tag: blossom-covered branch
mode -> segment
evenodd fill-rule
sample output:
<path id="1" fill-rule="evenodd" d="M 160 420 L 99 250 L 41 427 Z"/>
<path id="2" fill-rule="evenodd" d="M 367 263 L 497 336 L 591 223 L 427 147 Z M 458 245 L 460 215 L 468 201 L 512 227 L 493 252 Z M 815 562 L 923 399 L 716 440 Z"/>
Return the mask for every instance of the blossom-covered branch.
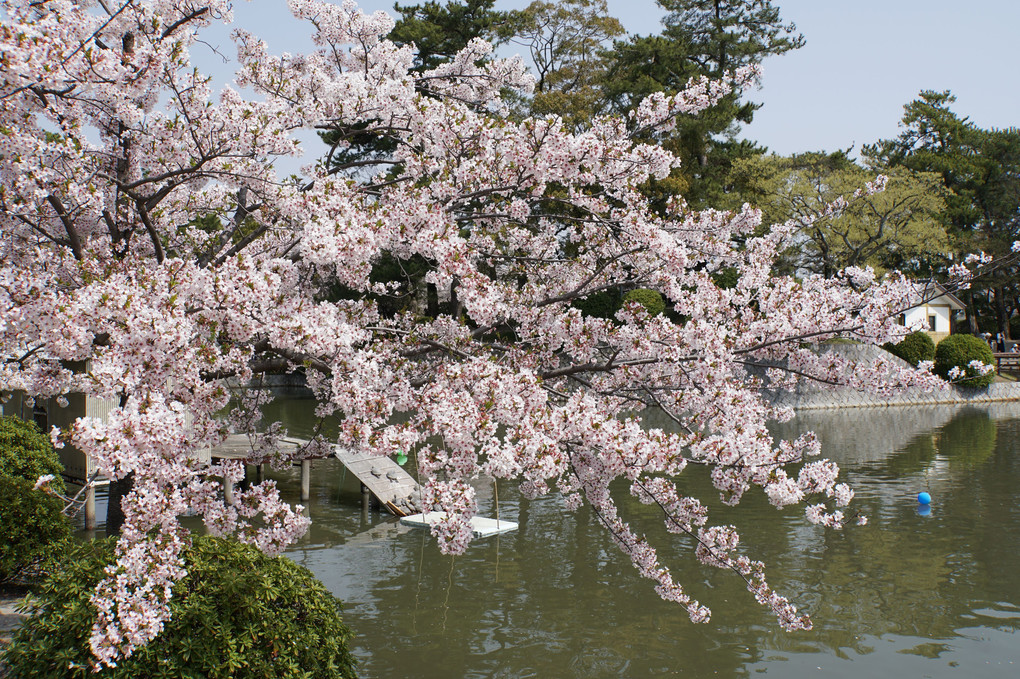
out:
<path id="1" fill-rule="evenodd" d="M 245 398 L 226 422 L 218 416 L 232 398 L 223 377 L 247 383 L 258 370 L 304 371 L 317 400 L 316 414 L 340 419 L 340 445 L 383 455 L 416 454 L 426 504 L 448 511 L 433 530 L 445 552 L 463 552 L 471 537 L 475 476 L 517 480 L 531 497 L 558 490 L 570 509 L 589 502 L 621 548 L 666 599 L 686 605 L 693 620 L 707 620 L 710 612 L 670 579 L 649 540 L 631 531 L 609 487 L 623 478 L 638 498 L 663 508 L 667 530 L 687 534 L 698 543 L 698 559 L 739 572 L 755 596 L 792 629 L 810 624 L 764 581 L 764 566 L 737 553 L 734 529 L 709 526 L 704 503 L 680 496 L 670 480 L 690 463 L 707 467 L 722 499 L 731 504 L 756 487 L 778 506 L 804 502 L 809 521 L 839 527 L 851 495 L 829 462 L 803 462 L 820 451 L 813 438 L 774 442 L 765 422 L 791 415 L 762 401 L 762 366 L 777 385 L 804 379 L 881 391 L 934 383 L 934 376 L 885 364 L 861 366 L 817 348 L 839 334 L 878 345 L 902 334 L 893 314 L 908 305 L 915 287 L 903 278 L 854 269 L 835 279 L 776 277 L 772 265 L 797 231 L 793 223 L 766 228 L 757 209 L 692 211 L 678 198 L 656 209 L 640 190 L 650 178 L 664 178 L 678 161 L 661 147 L 635 143 L 626 121 L 602 117 L 575 135 L 555 116 L 514 122 L 501 115 L 500 91 L 531 86 L 521 60 L 490 59 L 490 47 L 477 40 L 444 67 L 412 73 L 413 51 L 385 40 L 391 18 L 317 0 L 290 0 L 294 14 L 312 23 L 315 51 L 274 57 L 258 37 L 237 31 L 238 85 L 216 91 L 189 51 L 210 21 L 229 20 L 229 3 L 156 0 L 130 2 L 107 16 L 73 0 L 7 1 L 0 31 L 0 297 L 1 387 L 39 397 L 81 393 L 118 402 L 106 421 L 83 417 L 53 438 L 89 454 L 108 479 L 135 478 L 117 557 L 94 596 L 99 613 L 91 642 L 98 664 L 113 664 L 159 634 L 188 540 L 176 517 L 195 509 L 215 534 L 231 534 L 276 554 L 308 526 L 300 511 L 283 503 L 271 482 L 256 486 L 228 506 L 207 474 L 239 479 L 238 463 L 204 469 L 198 451 L 221 443 L 231 428 L 252 438 L 252 459 L 266 459 L 282 431 L 262 424 Z M 274 160 L 299 154 L 298 130 L 337 131 L 334 151 L 350 143 L 349 131 L 386 141 L 374 163 L 309 163 L 300 182 L 277 177 Z M 730 88 L 701 81 L 676 97 L 649 99 L 635 113 L 637 125 L 668 126 Z M 634 301 L 608 318 L 581 312 L 582 303 L 604 290 L 659 292 L 670 313 L 654 315 Z M 665 410 L 675 430 L 641 427 L 645 407 Z M 380 283 L 372 271 L 394 261 L 404 277 Z"/>

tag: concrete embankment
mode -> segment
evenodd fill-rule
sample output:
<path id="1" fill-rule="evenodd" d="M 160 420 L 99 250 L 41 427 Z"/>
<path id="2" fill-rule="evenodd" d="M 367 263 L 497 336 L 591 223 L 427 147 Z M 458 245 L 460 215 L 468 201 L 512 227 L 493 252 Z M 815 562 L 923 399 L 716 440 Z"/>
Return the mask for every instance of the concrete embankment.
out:
<path id="1" fill-rule="evenodd" d="M 948 386 L 944 389 L 927 392 L 919 389 L 910 389 L 895 395 L 878 395 L 846 388 L 822 389 L 807 387 L 793 391 L 768 393 L 767 398 L 773 404 L 791 407 L 797 410 L 861 408 L 904 406 L 926 406 L 948 404 L 970 404 L 1020 401 L 1020 382 L 1004 382 L 991 384 L 985 388 L 968 388 L 957 386 Z"/>
<path id="2" fill-rule="evenodd" d="M 803 382 L 794 390 L 765 391 L 765 396 L 772 404 L 791 407 L 797 410 L 886 407 L 891 406 L 928 406 L 944 404 L 971 404 L 1020 401 L 1020 382 L 997 382 L 983 388 L 968 388 L 950 384 L 936 390 L 909 389 L 893 395 L 882 395 L 846 388 L 833 388 L 813 382 Z M 879 347 L 866 345 L 839 344 L 826 347 L 826 351 L 833 351 L 863 363 L 873 360 L 880 355 L 884 358 L 898 360 Z"/>

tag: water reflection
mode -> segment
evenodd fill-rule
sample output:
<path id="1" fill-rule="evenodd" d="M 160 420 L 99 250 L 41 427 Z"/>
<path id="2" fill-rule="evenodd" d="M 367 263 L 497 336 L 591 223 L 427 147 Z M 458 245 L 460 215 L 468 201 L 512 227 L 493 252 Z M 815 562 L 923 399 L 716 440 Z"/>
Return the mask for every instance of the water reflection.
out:
<path id="1" fill-rule="evenodd" d="M 905 408 L 807 413 L 775 431 L 788 438 L 814 428 L 857 492 L 856 505 L 872 519 L 867 526 L 839 532 L 808 526 L 800 510 L 775 511 L 758 495 L 734 509 L 714 507 L 715 520 L 738 524 L 748 552 L 767 561 L 773 584 L 813 614 L 814 631 L 783 633 L 729 573 L 707 572 L 691 564 L 689 544 L 665 536 L 650 507 L 626 504 L 628 517 L 655 535 L 677 579 L 715 611 L 711 624 L 694 626 L 677 607 L 661 601 L 615 548 L 587 510 L 565 515 L 555 497 L 531 502 L 500 485 L 500 516 L 520 523 L 520 531 L 477 542 L 460 558 L 442 556 L 425 532 L 404 527 L 380 513 L 361 513 L 357 492 L 345 489 L 342 467 L 333 461 L 315 462 L 310 509 L 314 528 L 288 555 L 311 570 L 346 603 L 346 619 L 357 635 L 353 646 L 364 677 L 624 677 L 693 676 L 748 677 L 763 674 L 786 677 L 948 676 L 1015 677 L 1020 666 L 1020 579 L 1015 576 L 1020 550 L 1020 404 L 981 408 Z M 299 482 L 297 469 L 274 473 L 285 496 L 297 502 Z M 927 517 L 918 513 L 917 492 L 932 493 L 932 511 Z M 704 493 L 708 482 L 694 474 L 683 480 L 691 490 Z M 290 407 L 293 433 L 301 433 L 303 407 Z M 492 494 L 486 486 L 484 514 L 493 515 Z"/>

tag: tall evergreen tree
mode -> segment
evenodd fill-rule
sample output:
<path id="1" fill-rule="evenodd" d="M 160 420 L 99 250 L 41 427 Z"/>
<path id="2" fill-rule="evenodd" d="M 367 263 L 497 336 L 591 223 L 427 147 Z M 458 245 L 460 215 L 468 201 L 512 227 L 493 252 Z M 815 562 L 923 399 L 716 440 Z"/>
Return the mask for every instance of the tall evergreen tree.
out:
<path id="1" fill-rule="evenodd" d="M 495 45 L 506 41 L 514 31 L 512 20 L 514 13 L 493 9 L 496 0 L 451 0 L 445 4 L 432 0 L 428 0 L 422 4 L 412 5 L 395 4 L 394 9 L 400 16 L 388 38 L 398 45 L 414 44 L 416 49 L 414 72 L 429 70 L 449 61 L 474 38 L 481 38 Z"/>
<path id="2" fill-rule="evenodd" d="M 1000 258 L 1008 258 L 1012 245 L 1020 236 L 1020 130 L 983 129 L 949 109 L 957 100 L 950 92 L 926 90 L 905 106 L 901 133 L 895 138 L 864 147 L 864 154 L 875 160 L 916 170 L 938 173 L 950 192 L 944 217 L 947 229 L 954 238 L 956 256 L 982 251 Z M 1009 318 L 1020 313 L 1018 297 L 1017 268 L 1007 260 L 977 281 L 962 296 L 968 303 L 968 318 L 971 332 L 987 331 L 1010 337 Z"/>
<path id="3" fill-rule="evenodd" d="M 655 36 L 637 36 L 615 44 L 607 77 L 606 92 L 613 109 L 625 113 L 647 95 L 660 91 L 672 94 L 684 87 L 690 79 L 702 76 L 720 78 L 740 67 L 760 63 L 769 56 L 779 55 L 802 46 L 805 40 L 793 23 L 783 22 L 778 7 L 768 0 L 656 0 L 667 13 L 662 34 Z M 718 200 L 725 189 L 725 178 L 733 159 L 758 155 L 765 150 L 755 145 L 735 138 L 739 123 L 749 123 L 760 104 L 741 100 L 739 93 L 732 93 L 696 118 L 686 116 L 671 137 L 659 140 L 685 163 L 659 190 L 668 193 L 683 191 L 691 202 L 698 205 Z"/>
<path id="4" fill-rule="evenodd" d="M 595 116 L 606 112 L 608 104 L 604 88 L 607 51 L 610 41 L 626 33 L 619 20 L 608 15 L 607 0 L 561 0 L 554 2 L 535 0 L 523 11 L 516 13 L 516 35 L 511 41 L 528 49 L 536 78 L 535 92 L 530 102 L 530 112 L 534 115 L 556 114 L 561 116 L 569 127 L 576 130 L 586 128 Z"/>

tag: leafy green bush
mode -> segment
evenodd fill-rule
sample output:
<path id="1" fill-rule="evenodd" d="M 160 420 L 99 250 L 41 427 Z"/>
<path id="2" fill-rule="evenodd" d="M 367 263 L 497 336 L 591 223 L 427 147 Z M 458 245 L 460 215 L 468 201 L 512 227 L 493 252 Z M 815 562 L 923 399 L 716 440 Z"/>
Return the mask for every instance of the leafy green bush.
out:
<path id="1" fill-rule="evenodd" d="M 0 584 L 23 580 L 34 575 L 33 571 L 59 549 L 62 542 L 70 537 L 70 520 L 62 514 L 63 501 L 40 490 L 33 489 L 34 483 L 25 479 L 0 475 L 0 534 L 3 538 L 0 542 Z"/>
<path id="2" fill-rule="evenodd" d="M 589 295 L 585 298 L 573 301 L 573 306 L 581 311 L 584 316 L 606 319 L 613 319 L 621 304 L 621 299 L 619 293 L 615 290 L 605 290 Z"/>
<path id="3" fill-rule="evenodd" d="M 0 421 L 0 539 L 0 583 L 22 580 L 33 574 L 33 570 L 47 559 L 62 541 L 70 536 L 70 522 L 62 513 L 63 501 L 33 488 L 38 478 L 46 473 L 55 476 L 49 485 L 58 492 L 64 492 L 64 485 L 60 475 L 63 469 L 48 437 L 41 433 L 35 423 L 24 421 L 14 417 L 2 417 Z"/>
<path id="4" fill-rule="evenodd" d="M 113 542 L 108 540 L 85 543 L 73 550 L 30 601 L 32 615 L 17 632 L 3 656 L 15 676 L 46 679 L 129 678 L 277 679 L 282 678 L 325 679 L 354 677 L 354 660 L 346 648 L 352 632 L 342 623 L 340 602 L 306 569 L 283 557 L 269 558 L 251 546 L 222 538 L 196 537 L 185 556 L 188 575 L 175 586 L 171 607 L 172 615 L 160 636 L 112 668 L 91 672 L 88 640 L 96 614 L 88 599 L 113 557 Z"/>
<path id="5" fill-rule="evenodd" d="M 18 477 L 30 481 L 33 485 L 40 476 L 50 474 L 56 477 L 50 484 L 53 489 L 59 492 L 65 491 L 61 475 L 64 469 L 48 437 L 40 431 L 35 423 L 27 422 L 15 417 L 1 417 L 0 422 L 0 476 Z"/>
<path id="6" fill-rule="evenodd" d="M 714 283 L 721 289 L 735 289 L 740 279 L 740 275 L 737 269 L 733 267 L 725 267 L 714 272 L 710 275 Z"/>
<path id="7" fill-rule="evenodd" d="M 635 302 L 643 306 L 650 316 L 656 316 L 664 312 L 665 308 L 665 303 L 662 296 L 659 292 L 649 289 L 639 288 L 626 293 L 623 298 L 623 303 Z"/>
<path id="8" fill-rule="evenodd" d="M 937 345 L 935 356 L 935 373 L 946 379 L 950 379 L 947 375 L 952 368 L 957 367 L 965 371 L 967 377 L 963 379 L 957 379 L 953 381 L 964 386 L 975 387 L 986 387 L 994 381 L 995 375 L 994 371 L 986 375 L 982 375 L 968 365 L 972 360 L 978 360 L 985 364 L 995 365 L 995 360 L 992 350 L 984 340 L 972 335 L 961 334 L 948 336 Z"/>
<path id="9" fill-rule="evenodd" d="M 911 365 L 916 367 L 920 361 L 934 361 L 936 350 L 935 343 L 927 333 L 921 331 L 917 331 L 909 334 L 898 343 L 887 343 L 882 347 Z"/>

